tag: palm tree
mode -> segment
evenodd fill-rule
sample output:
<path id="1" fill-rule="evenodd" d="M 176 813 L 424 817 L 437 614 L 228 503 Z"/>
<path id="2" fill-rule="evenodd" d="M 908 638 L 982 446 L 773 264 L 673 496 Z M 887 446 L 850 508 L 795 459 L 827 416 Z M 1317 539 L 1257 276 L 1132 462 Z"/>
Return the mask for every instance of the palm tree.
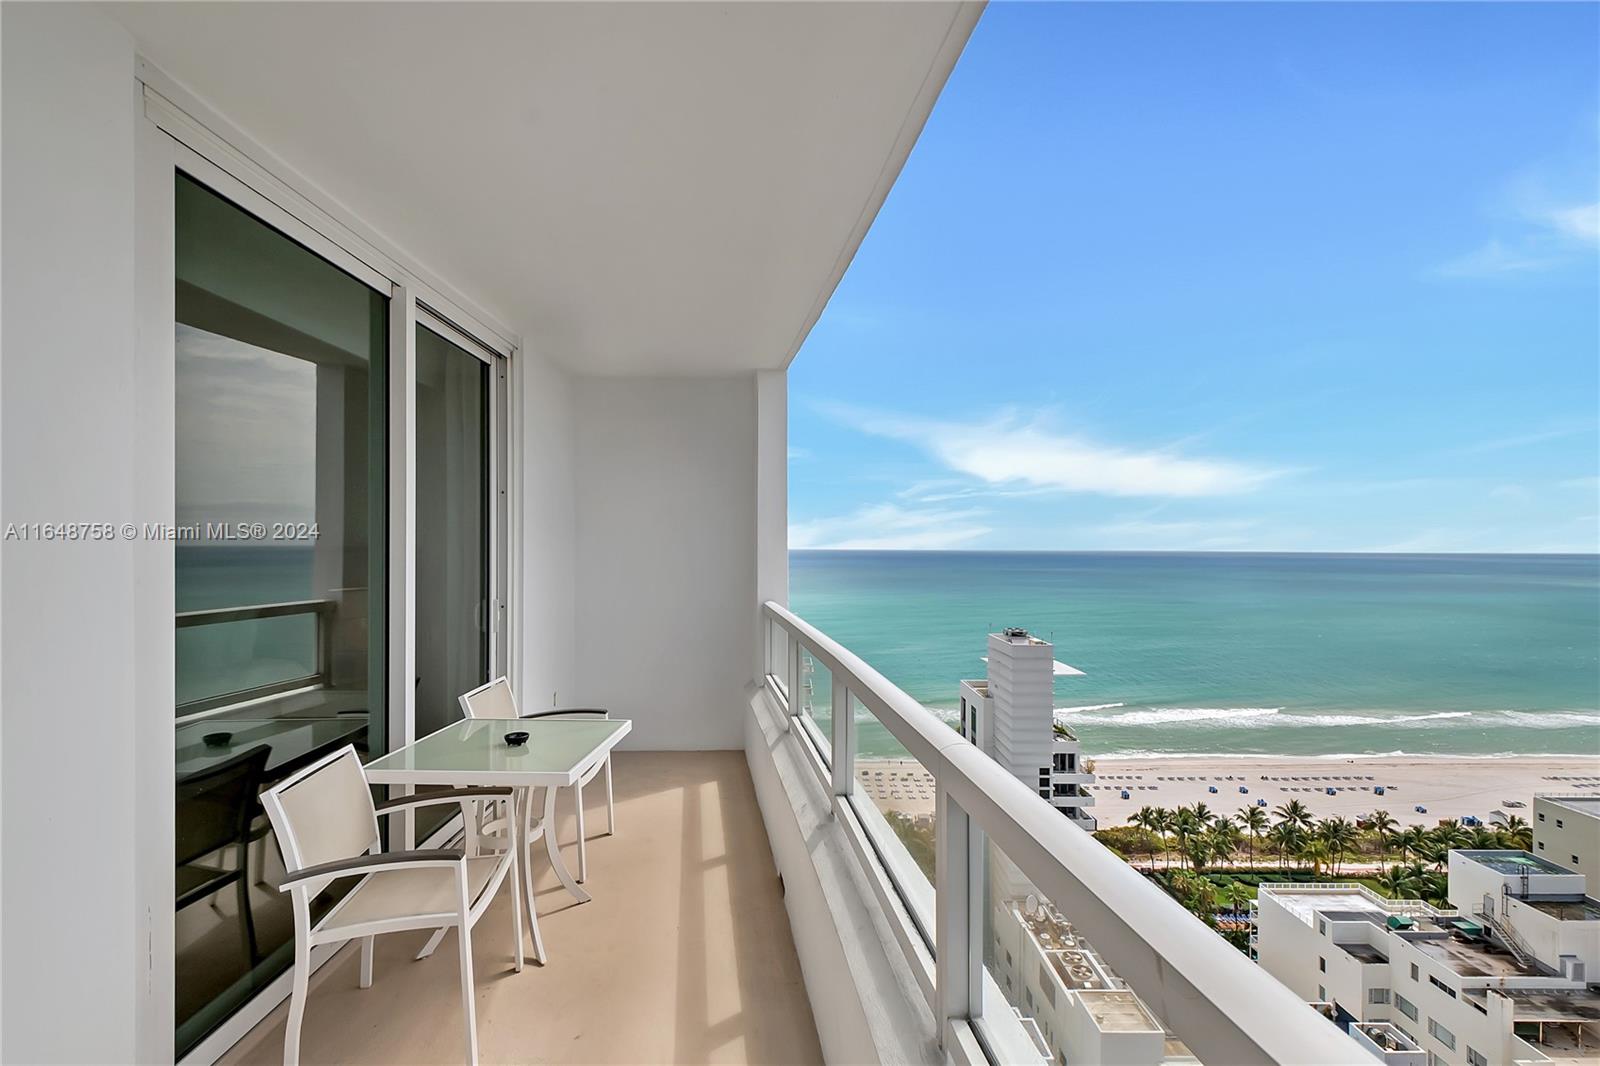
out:
<path id="1" fill-rule="evenodd" d="M 1281 821 L 1289 823 L 1303 830 L 1309 829 L 1313 822 L 1313 818 L 1309 810 L 1297 799 L 1292 799 L 1275 809 L 1274 813 Z"/>
<path id="2" fill-rule="evenodd" d="M 1158 809 L 1147 805 L 1142 807 L 1131 816 L 1130 822 L 1145 830 L 1150 869 L 1154 870 L 1154 860 L 1155 840 L 1161 820 L 1157 813 Z"/>
<path id="3" fill-rule="evenodd" d="M 1192 809 L 1194 815 L 1199 825 L 1202 829 L 1208 827 L 1212 822 L 1216 820 L 1216 815 L 1208 809 L 1203 802 L 1197 802 Z"/>
<path id="4" fill-rule="evenodd" d="M 1317 836 L 1326 844 L 1333 862 L 1333 875 L 1338 876 L 1339 867 L 1349 850 L 1358 840 L 1359 834 L 1355 826 L 1343 817 L 1334 817 L 1325 820 L 1319 824 Z"/>
<path id="5" fill-rule="evenodd" d="M 1407 868 L 1401 865 L 1396 864 L 1379 874 L 1377 879 L 1389 895 L 1394 898 L 1404 898 L 1413 885 L 1413 880 Z"/>
<path id="6" fill-rule="evenodd" d="M 1385 810 L 1379 809 L 1372 812 L 1366 820 L 1369 831 L 1373 834 L 1379 847 L 1380 859 L 1386 857 L 1388 848 L 1391 844 L 1393 835 L 1398 826 L 1397 821 Z"/>
<path id="7" fill-rule="evenodd" d="M 1319 837 L 1310 837 L 1300 851 L 1300 858 L 1311 863 L 1314 874 L 1320 874 L 1323 864 L 1330 860 L 1332 854 L 1327 842 Z"/>
<path id="8" fill-rule="evenodd" d="M 1249 904 L 1253 896 L 1250 886 L 1235 880 L 1228 888 L 1229 901 L 1235 913 L 1246 913 L 1249 908 Z"/>
<path id="9" fill-rule="evenodd" d="M 1273 845 L 1278 855 L 1278 864 L 1280 869 L 1286 868 L 1288 856 L 1296 855 L 1305 842 L 1303 831 L 1291 821 L 1284 820 L 1271 827 L 1267 834 L 1267 841 Z"/>
<path id="10" fill-rule="evenodd" d="M 1152 813 L 1152 827 L 1161 839 L 1165 868 L 1170 870 L 1170 850 L 1168 846 L 1167 834 L 1173 827 L 1173 813 L 1164 807 L 1155 807 Z"/>
<path id="11" fill-rule="evenodd" d="M 1427 841 L 1427 831 L 1419 826 L 1412 826 L 1404 829 L 1396 836 L 1396 842 L 1400 849 L 1400 855 L 1402 859 L 1416 856 L 1419 850 Z"/>
<path id="12" fill-rule="evenodd" d="M 1189 853 L 1189 841 L 1202 827 L 1196 814 L 1192 809 L 1185 807 L 1180 807 L 1174 812 L 1172 828 L 1177 841 L 1181 864 L 1183 857 Z"/>
<path id="13" fill-rule="evenodd" d="M 1508 818 L 1503 830 L 1510 844 L 1514 847 L 1527 850 L 1532 848 L 1532 832 L 1528 823 L 1518 816 L 1513 815 Z"/>
<path id="14" fill-rule="evenodd" d="M 1254 849 L 1257 841 L 1268 829 L 1270 825 L 1268 814 L 1264 808 L 1252 805 L 1242 808 L 1235 817 L 1241 828 L 1247 832 L 1249 837 L 1249 851 L 1250 865 L 1254 867 Z"/>
<path id="15" fill-rule="evenodd" d="M 1238 827 L 1230 819 L 1219 819 L 1205 836 L 1211 856 L 1219 861 L 1226 861 L 1236 854 L 1242 842 L 1242 835 Z"/>

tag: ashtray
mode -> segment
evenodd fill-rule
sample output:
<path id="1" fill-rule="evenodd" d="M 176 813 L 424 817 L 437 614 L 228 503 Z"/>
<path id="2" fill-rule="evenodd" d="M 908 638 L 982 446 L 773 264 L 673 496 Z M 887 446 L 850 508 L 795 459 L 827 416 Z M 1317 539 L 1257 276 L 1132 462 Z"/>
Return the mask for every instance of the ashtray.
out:
<path id="1" fill-rule="evenodd" d="M 516 747 L 523 745 L 529 739 L 529 733 L 525 731 L 512 731 L 505 734 L 504 739 L 509 746 Z"/>
<path id="2" fill-rule="evenodd" d="M 227 745 L 233 736 L 232 732 L 214 732 L 206 734 L 202 738 L 205 745 L 209 747 L 223 747 Z"/>

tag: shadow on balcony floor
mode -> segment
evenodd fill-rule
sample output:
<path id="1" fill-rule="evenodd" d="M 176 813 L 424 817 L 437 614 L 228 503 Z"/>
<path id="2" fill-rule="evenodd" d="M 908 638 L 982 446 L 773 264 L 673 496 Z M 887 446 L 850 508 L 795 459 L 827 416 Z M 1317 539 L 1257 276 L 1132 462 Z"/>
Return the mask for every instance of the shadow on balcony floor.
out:
<path id="1" fill-rule="evenodd" d="M 510 896 L 503 893 L 474 932 L 479 1037 L 482 1061 L 594 1063 L 821 1062 L 821 1052 L 744 754 L 737 752 L 619 753 L 615 758 L 618 836 L 605 837 L 603 787 L 586 792 L 590 903 L 577 906 L 557 883 L 542 855 L 536 857 L 541 927 L 550 961 L 515 975 L 511 967 Z M 357 988 L 358 954 L 349 946 L 314 977 L 301 1055 L 309 1062 L 427 1063 L 460 1061 L 462 1034 L 454 932 L 427 961 L 413 961 L 426 933 L 379 937 L 373 988 Z M 223 1058 L 223 1063 L 281 1063 L 284 1007 L 280 1006 Z M 567 865 L 576 871 L 575 832 L 569 798 L 563 796 L 561 835 Z"/>

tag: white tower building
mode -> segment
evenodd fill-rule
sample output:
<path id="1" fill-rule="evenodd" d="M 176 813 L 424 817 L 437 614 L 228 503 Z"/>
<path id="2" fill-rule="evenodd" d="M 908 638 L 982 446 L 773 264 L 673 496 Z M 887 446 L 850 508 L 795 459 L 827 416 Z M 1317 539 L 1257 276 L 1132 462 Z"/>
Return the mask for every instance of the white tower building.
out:
<path id="1" fill-rule="evenodd" d="M 1018 628 L 988 635 L 988 679 L 961 681 L 961 732 L 1013 774 L 1082 827 L 1093 831 L 1097 820 L 1085 809 L 1095 802 L 1087 787 L 1094 782 L 1094 775 L 1084 771 L 1079 740 L 1064 727 L 1057 729 L 1054 718 L 1054 679 L 1057 673 L 1080 673 L 1055 661 L 1053 645 Z"/>

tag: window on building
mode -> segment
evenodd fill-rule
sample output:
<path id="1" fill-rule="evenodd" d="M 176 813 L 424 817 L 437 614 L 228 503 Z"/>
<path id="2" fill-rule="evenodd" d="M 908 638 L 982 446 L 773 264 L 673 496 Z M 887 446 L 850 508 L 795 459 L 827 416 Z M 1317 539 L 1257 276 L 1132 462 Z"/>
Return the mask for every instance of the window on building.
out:
<path id="1" fill-rule="evenodd" d="M 1435 1019 L 1430 1019 L 1428 1025 L 1429 1033 L 1448 1049 L 1455 1050 L 1455 1035 Z"/>
<path id="2" fill-rule="evenodd" d="M 1415 1005 L 1405 998 L 1403 995 L 1396 993 L 1393 998 L 1394 1004 L 1400 1012 L 1413 1021 L 1418 1021 L 1418 1011 Z"/>
<path id="3" fill-rule="evenodd" d="M 1564 822 L 1562 818 L 1557 818 L 1555 823 L 1557 828 L 1564 828 Z"/>
<path id="4" fill-rule="evenodd" d="M 1545 842 L 1541 841 L 1537 844 L 1538 850 L 1545 850 Z"/>
<path id="5" fill-rule="evenodd" d="M 1077 756 L 1076 753 L 1068 753 L 1066 757 L 1067 761 L 1067 768 L 1068 772 L 1075 772 Z"/>
<path id="6" fill-rule="evenodd" d="M 1538 821 L 1542 822 L 1546 820 L 1543 811 L 1537 814 Z"/>
<path id="7" fill-rule="evenodd" d="M 1440 981 L 1437 977 L 1430 975 L 1429 980 L 1430 983 L 1453 998 L 1457 998 L 1457 993 L 1454 989 Z"/>
<path id="8" fill-rule="evenodd" d="M 1386 1004 L 1390 1002 L 1390 990 L 1387 988 L 1370 988 L 1368 995 L 1368 1000 L 1369 1004 Z"/>
<path id="9" fill-rule="evenodd" d="M 1325 957 L 1319 957 L 1319 972 L 1326 972 L 1326 961 Z"/>
<path id="10" fill-rule="evenodd" d="M 1053 761 L 1054 767 L 1057 772 L 1065 772 L 1067 769 L 1067 755 L 1064 753 L 1056 753 L 1053 757 Z"/>
<path id="11" fill-rule="evenodd" d="M 1318 929 L 1319 935 L 1326 935 L 1327 929 L 1325 920 L 1319 918 L 1318 925 Z"/>
<path id="12" fill-rule="evenodd" d="M 1482 1054 L 1469 1046 L 1466 1049 L 1467 1059 L 1470 1066 L 1488 1066 L 1488 1059 Z"/>
<path id="13" fill-rule="evenodd" d="M 1047 773 L 1042 773 L 1039 779 L 1039 786 L 1043 788 L 1050 786 L 1050 779 Z"/>
<path id="14" fill-rule="evenodd" d="M 1320 985 L 1318 987 L 1318 1002 L 1327 1002 L 1325 987 Z"/>
<path id="15" fill-rule="evenodd" d="M 1043 798 L 1049 799 L 1051 794 L 1049 787 L 1043 787 L 1039 789 L 1039 795 Z"/>
<path id="16" fill-rule="evenodd" d="M 1571 863 L 1576 867 L 1579 863 L 1579 857 L 1575 854 L 1570 857 Z"/>
<path id="17" fill-rule="evenodd" d="M 1412 981 L 1416 981 L 1420 980 L 1419 975 L 1419 968 L 1417 964 L 1413 963 L 1409 967 L 1410 978 Z"/>

